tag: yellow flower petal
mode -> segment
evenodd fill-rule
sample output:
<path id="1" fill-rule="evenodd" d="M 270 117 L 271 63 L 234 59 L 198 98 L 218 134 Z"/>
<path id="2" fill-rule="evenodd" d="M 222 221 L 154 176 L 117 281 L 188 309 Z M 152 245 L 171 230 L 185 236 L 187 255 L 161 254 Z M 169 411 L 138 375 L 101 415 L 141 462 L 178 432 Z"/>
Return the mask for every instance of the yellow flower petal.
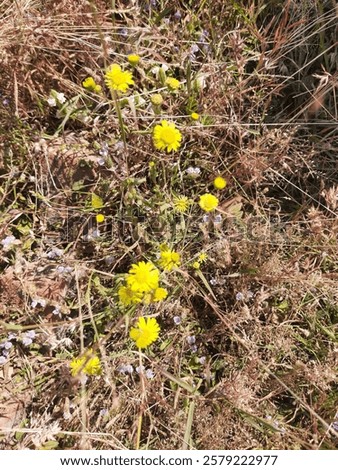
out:
<path id="1" fill-rule="evenodd" d="M 161 251 L 159 265 L 164 269 L 168 271 L 171 271 L 174 267 L 179 267 L 181 263 L 180 258 L 180 254 L 174 251 L 168 250 L 164 250 L 166 251 Z"/>
<path id="2" fill-rule="evenodd" d="M 155 318 L 148 318 L 140 317 L 137 322 L 136 327 L 131 328 L 130 333 L 130 338 L 135 341 L 137 347 L 142 349 L 147 347 L 157 340 L 159 335 L 160 329 L 158 322 Z"/>
<path id="3" fill-rule="evenodd" d="M 130 65 L 135 66 L 140 62 L 140 56 L 135 54 L 129 54 L 127 58 Z"/>
<path id="4" fill-rule="evenodd" d="M 136 264 L 133 264 L 129 271 L 129 273 L 126 277 L 127 285 L 135 292 L 148 292 L 158 287 L 159 279 L 159 271 L 152 263 L 143 261 Z"/>
<path id="5" fill-rule="evenodd" d="M 88 375 L 100 375 L 102 371 L 101 369 L 101 365 L 99 357 L 93 354 L 92 348 L 83 355 L 79 357 L 72 360 L 70 364 L 71 373 L 74 377 L 82 373 Z"/>
<path id="6" fill-rule="evenodd" d="M 175 91 L 179 89 L 181 85 L 179 81 L 179 80 L 176 79 L 172 77 L 168 77 L 165 82 L 165 84 L 171 91 Z"/>
<path id="7" fill-rule="evenodd" d="M 174 123 L 163 120 L 160 124 L 156 125 L 153 132 L 153 140 L 155 148 L 159 150 L 166 150 L 169 154 L 169 152 L 178 150 L 181 144 L 182 136 L 179 130 L 176 128 Z"/>
<path id="8" fill-rule="evenodd" d="M 97 223 L 101 223 L 105 220 L 105 216 L 102 214 L 98 214 L 97 213 L 96 218 Z"/>
<path id="9" fill-rule="evenodd" d="M 219 176 L 214 179 L 214 186 L 215 188 L 220 190 L 225 188 L 227 183 L 226 184 L 226 180 L 223 177 Z"/>
<path id="10" fill-rule="evenodd" d="M 209 212 L 215 210 L 217 207 L 219 202 L 217 197 L 211 194 L 207 193 L 199 197 L 201 198 L 200 199 L 199 204 L 204 211 Z"/>
<path id="11" fill-rule="evenodd" d="M 105 74 L 105 82 L 109 89 L 119 91 L 124 93 L 128 90 L 129 86 L 135 84 L 132 77 L 132 73 L 128 71 L 122 71 L 121 67 L 117 64 L 112 64 L 108 69 Z"/>

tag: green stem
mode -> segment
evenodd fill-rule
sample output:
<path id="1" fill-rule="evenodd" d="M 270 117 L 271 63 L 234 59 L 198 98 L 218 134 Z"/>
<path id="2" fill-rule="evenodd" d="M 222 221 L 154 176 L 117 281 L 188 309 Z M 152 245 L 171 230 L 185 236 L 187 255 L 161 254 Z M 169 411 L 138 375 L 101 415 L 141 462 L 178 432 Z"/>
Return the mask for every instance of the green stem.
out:
<path id="1" fill-rule="evenodd" d="M 189 405 L 188 417 L 187 420 L 186 427 L 182 449 L 183 450 L 187 450 L 190 446 L 191 437 L 191 433 L 193 421 L 195 407 L 195 403 L 194 399 L 192 399 Z"/>
<path id="2" fill-rule="evenodd" d="M 124 143 L 125 150 L 127 150 L 126 137 L 125 129 L 122 114 L 120 104 L 115 90 L 113 90 L 112 93 L 112 95 L 115 107 L 118 117 L 119 124 L 121 133 L 122 139 Z"/>
<path id="3" fill-rule="evenodd" d="M 114 28 L 115 26 L 115 16 L 116 4 L 115 0 L 111 0 L 112 16 L 112 22 Z"/>

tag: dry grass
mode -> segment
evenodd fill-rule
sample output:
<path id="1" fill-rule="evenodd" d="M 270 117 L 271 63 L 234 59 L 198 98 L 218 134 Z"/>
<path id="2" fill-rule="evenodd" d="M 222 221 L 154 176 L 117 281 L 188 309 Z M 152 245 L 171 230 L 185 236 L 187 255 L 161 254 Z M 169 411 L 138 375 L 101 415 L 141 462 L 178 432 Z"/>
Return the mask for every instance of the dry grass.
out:
<path id="1" fill-rule="evenodd" d="M 4 449 L 44 448 L 145 449 L 333 449 L 337 442 L 337 208 L 337 25 L 337 9 L 333 1 L 169 2 L 162 0 L 149 9 L 144 1 L 117 2 L 115 14 L 109 1 L 1 0 L 0 56 L 2 72 L 0 115 L 0 240 L 12 235 L 17 239 L 9 250 L 0 250 L 0 342 L 12 341 L 7 360 L 0 367 L 0 447 Z M 145 259 L 155 261 L 164 242 L 181 254 L 181 267 L 163 277 L 170 296 L 162 303 L 124 308 L 118 303 L 117 288 L 131 264 Z M 131 93 L 146 101 L 122 103 L 127 147 L 122 146 L 121 127 L 108 93 L 94 96 L 84 92 L 81 82 L 90 74 L 104 87 L 104 68 L 112 62 L 123 64 L 131 51 L 143 58 L 134 75 L 136 85 Z M 151 131 L 160 118 L 153 111 L 149 97 L 158 91 L 165 97 L 161 115 L 178 123 L 184 142 L 177 153 L 165 155 L 152 148 Z M 159 340 L 140 355 L 129 338 L 129 329 L 138 315 L 154 315 L 162 326 Z M 69 362 L 88 347 L 100 356 L 104 373 L 82 384 L 70 374 Z M 212 215 L 206 222 L 196 201 L 210 189 L 217 173 L 227 178 L 227 188 L 219 193 L 218 224 Z M 181 91 L 171 95 L 150 69 L 163 62 L 182 83 Z M 73 114 L 60 116 L 46 103 L 52 89 L 62 92 L 73 104 Z M 172 211 L 173 196 L 184 195 L 195 201 L 189 213 L 181 217 Z M 90 203 L 92 193 L 102 197 L 105 222 L 97 228 L 95 208 Z M 208 260 L 196 271 L 191 265 L 200 251 L 208 254 Z M 155 373 L 153 379 L 134 371 L 140 363 Z M 188 167 L 200 167 L 200 176 L 193 180 L 186 175 Z M 197 125 L 188 117 L 193 110 L 202 116 Z M 205 89 L 195 89 L 196 77 L 205 79 Z M 23 341 L 30 330 L 36 331 L 31 345 Z M 120 372 L 124 365 L 134 366 L 132 374 Z M 61 256 L 50 256 L 55 248 L 63 250 Z"/>

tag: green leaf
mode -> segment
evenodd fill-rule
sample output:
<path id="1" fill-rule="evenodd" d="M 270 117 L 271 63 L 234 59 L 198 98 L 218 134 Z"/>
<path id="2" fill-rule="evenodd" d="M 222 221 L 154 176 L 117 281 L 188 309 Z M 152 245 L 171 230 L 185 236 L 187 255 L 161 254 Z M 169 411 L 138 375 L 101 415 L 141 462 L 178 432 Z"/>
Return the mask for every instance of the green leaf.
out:
<path id="1" fill-rule="evenodd" d="M 162 352 L 163 351 L 171 344 L 172 344 L 172 339 L 168 339 L 164 341 L 160 344 L 159 348 Z"/>
<path id="2" fill-rule="evenodd" d="M 91 207 L 94 209 L 98 209 L 104 207 L 104 203 L 102 199 L 102 198 L 97 195 L 93 193 L 92 192 L 91 199 Z"/>
<path id="3" fill-rule="evenodd" d="M 289 305 L 288 301 L 285 298 L 282 302 L 277 305 L 277 309 L 282 311 L 288 309 Z"/>
<path id="4" fill-rule="evenodd" d="M 17 431 L 15 433 L 15 438 L 19 443 L 22 440 L 25 434 L 25 432 Z M 26 419 L 24 419 L 19 425 L 18 427 L 21 428 L 25 428 L 28 424 L 28 420 Z"/>
<path id="5" fill-rule="evenodd" d="M 108 297 L 110 290 L 111 289 L 108 289 L 103 286 L 102 285 L 99 277 L 97 276 L 93 276 L 92 281 L 94 286 L 100 295 L 105 298 Z"/>
<path id="6" fill-rule="evenodd" d="M 26 220 L 22 221 L 21 221 L 17 224 L 16 229 L 23 235 L 27 235 L 29 234 L 31 229 L 31 225 L 30 221 Z"/>
<path id="7" fill-rule="evenodd" d="M 80 191 L 84 186 L 84 181 L 82 180 L 78 180 L 80 181 L 77 181 L 73 184 L 72 189 L 74 191 Z"/>
<path id="8" fill-rule="evenodd" d="M 6 330 L 9 331 L 19 331 L 23 330 L 23 326 L 10 323 L 6 323 L 2 321 L 0 321 L 0 326 Z"/>
<path id="9" fill-rule="evenodd" d="M 217 300 L 214 293 L 207 280 L 203 274 L 199 269 L 196 273 L 200 278 L 202 281 L 204 285 L 210 293 L 213 298 L 213 299 Z"/>
<path id="10" fill-rule="evenodd" d="M 38 450 L 50 450 L 58 448 L 59 444 L 58 441 L 56 441 L 50 440 L 52 441 L 48 441 Z"/>
<path id="11" fill-rule="evenodd" d="M 172 374 L 164 370 L 161 371 L 161 372 L 166 378 L 175 383 L 182 388 L 186 390 L 191 393 L 197 393 L 195 388 L 180 378 L 175 376 Z"/>

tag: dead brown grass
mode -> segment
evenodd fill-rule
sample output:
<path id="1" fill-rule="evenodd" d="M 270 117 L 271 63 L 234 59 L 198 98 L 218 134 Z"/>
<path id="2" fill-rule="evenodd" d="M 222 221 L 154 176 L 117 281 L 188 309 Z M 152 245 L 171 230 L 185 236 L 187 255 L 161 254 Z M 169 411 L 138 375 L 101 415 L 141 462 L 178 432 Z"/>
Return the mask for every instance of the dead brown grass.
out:
<path id="1" fill-rule="evenodd" d="M 199 13 L 177 1 L 167 23 L 158 17 L 159 10 L 145 11 L 145 2 L 117 2 L 118 12 L 114 16 L 107 2 L 18 0 L 14 2 L 2 0 L 0 40 L 3 75 L 1 93 L 8 103 L 0 105 L 1 240 L 13 233 L 20 242 L 13 250 L 0 252 L 0 340 L 5 341 L 10 333 L 17 334 L 9 359 L 0 369 L 1 403 L 10 403 L 0 418 L 0 447 L 5 449 L 48 448 L 77 449 L 81 448 L 210 449 L 334 449 L 337 433 L 333 428 L 337 407 L 336 367 L 337 287 L 337 128 L 335 44 L 334 39 L 336 13 L 331 3 L 287 1 L 258 13 L 261 2 L 205 2 Z M 122 62 L 132 50 L 142 55 L 143 67 L 137 73 L 138 90 L 146 100 L 158 85 L 148 69 L 153 65 L 166 62 L 181 81 L 204 73 L 207 86 L 198 95 L 184 90 L 176 97 L 165 96 L 164 113 L 180 120 L 185 140 L 179 154 L 156 158 L 149 133 L 156 118 L 148 109 L 135 111 L 124 108 L 125 125 L 134 132 L 128 135 L 127 155 L 119 146 L 119 125 L 108 99 L 80 97 L 81 108 L 89 109 L 89 121 L 74 119 L 61 124 L 54 110 L 45 103 L 52 88 L 70 97 L 82 93 L 81 81 L 91 74 L 103 85 L 102 71 L 107 62 Z M 180 250 L 183 262 L 179 272 L 165 277 L 170 299 L 155 306 L 138 306 L 137 315 L 154 315 L 161 322 L 162 338 L 142 357 L 143 365 L 154 371 L 154 379 L 121 372 L 122 365 L 139 366 L 140 357 L 127 339 L 133 312 L 121 312 L 115 287 L 132 262 L 155 258 L 159 245 L 165 241 Z M 192 212 L 183 222 L 173 216 L 170 206 L 174 194 L 184 194 L 193 199 L 209 189 L 215 175 L 220 173 L 228 180 L 227 192 L 220 196 L 220 225 Z M 90 378 L 84 387 L 69 374 L 69 361 L 84 348 L 93 347 L 101 358 L 105 374 Z M 91 192 L 101 196 L 106 220 L 98 240 L 93 235 L 96 213 L 89 203 Z M 194 102 L 206 121 L 195 127 L 185 118 Z M 190 45 L 201 42 L 200 35 L 205 28 L 207 47 L 201 49 L 189 66 Z M 209 255 L 200 274 L 190 268 L 195 255 L 203 250 Z M 109 163 L 102 166 L 98 162 L 102 141 L 109 145 Z M 199 180 L 186 180 L 185 171 L 190 165 L 202 168 Z M 33 329 L 37 332 L 32 346 L 22 344 L 23 335 Z M 191 431 L 187 432 L 190 403 L 196 403 Z M 195 335 L 197 350 L 194 354 L 186 338 Z M 53 259 L 46 254 L 56 247 L 64 251 Z M 149 171 L 149 160 L 157 161 L 155 178 Z M 32 300 L 44 299 L 46 304 L 32 308 Z M 181 20 L 173 19 L 177 7 L 182 13 Z M 182 320 L 178 327 L 172 320 L 176 315 Z M 224 25 L 214 20 L 216 14 L 224 19 Z"/>

